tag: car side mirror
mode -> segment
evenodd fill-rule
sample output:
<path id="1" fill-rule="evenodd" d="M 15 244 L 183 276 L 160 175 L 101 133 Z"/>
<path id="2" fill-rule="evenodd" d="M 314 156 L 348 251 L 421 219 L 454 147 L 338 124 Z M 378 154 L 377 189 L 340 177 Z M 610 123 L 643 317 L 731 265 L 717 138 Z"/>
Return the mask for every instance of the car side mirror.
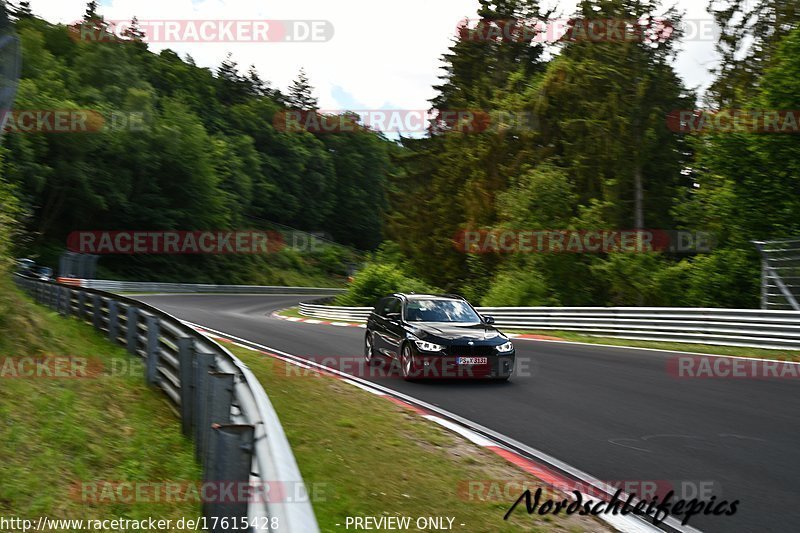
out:
<path id="1" fill-rule="evenodd" d="M 484 322 L 488 325 L 493 325 L 495 322 L 495 318 L 492 316 L 483 316 L 483 318 Z"/>
<path id="2" fill-rule="evenodd" d="M 387 320 L 398 321 L 400 320 L 401 314 L 399 313 L 387 313 L 386 316 Z"/>

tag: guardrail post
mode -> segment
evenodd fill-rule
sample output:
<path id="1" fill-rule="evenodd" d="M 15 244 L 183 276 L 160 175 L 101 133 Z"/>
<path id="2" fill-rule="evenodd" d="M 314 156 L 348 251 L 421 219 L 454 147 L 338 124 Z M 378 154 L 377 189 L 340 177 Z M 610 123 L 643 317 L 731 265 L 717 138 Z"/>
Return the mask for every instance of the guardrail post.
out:
<path id="1" fill-rule="evenodd" d="M 77 317 L 81 320 L 85 319 L 86 311 L 85 306 L 86 294 L 82 291 L 78 291 L 78 295 Z"/>
<path id="2" fill-rule="evenodd" d="M 159 360 L 160 352 L 159 340 L 160 336 L 159 320 L 158 317 L 151 315 L 146 315 L 146 334 L 147 338 L 146 353 L 146 384 L 153 386 L 158 384 L 157 368 Z"/>
<path id="3" fill-rule="evenodd" d="M 209 373 L 214 370 L 215 355 L 211 353 L 197 353 L 194 360 L 194 397 L 193 424 L 195 432 L 195 447 L 197 460 L 202 460 L 203 456 L 203 446 L 206 441 L 205 435 L 210 429 L 210 425 L 206 424 L 207 417 L 206 413 L 208 389 L 209 389 Z"/>
<path id="4" fill-rule="evenodd" d="M 138 335 L 138 324 L 139 310 L 137 307 L 129 306 L 127 310 L 127 321 L 126 342 L 128 351 L 133 355 L 137 355 Z"/>
<path id="5" fill-rule="evenodd" d="M 92 294 L 92 322 L 95 329 L 100 330 L 102 325 L 102 297 L 98 294 Z"/>
<path id="6" fill-rule="evenodd" d="M 59 290 L 61 294 L 61 306 L 59 310 L 62 316 L 67 316 L 71 315 L 71 292 L 69 288 L 64 287 L 60 287 Z"/>
<path id="7" fill-rule="evenodd" d="M 204 483 L 235 483 L 237 487 L 249 483 L 252 461 L 255 428 L 250 425 L 215 425 L 212 430 L 211 438 L 213 453 L 210 458 L 209 465 L 205 470 Z M 232 502 L 229 498 L 219 498 L 220 501 L 209 501 L 204 503 L 203 510 L 206 517 L 215 519 L 212 523 L 217 526 L 211 530 L 216 533 L 228 531 L 227 526 L 233 523 L 239 523 L 243 517 L 248 517 L 248 498 L 234 497 Z M 235 487 L 232 492 L 236 495 L 243 493 Z M 217 490 L 213 493 L 219 494 L 224 491 Z"/>
<path id="8" fill-rule="evenodd" d="M 193 369 L 195 351 L 194 344 L 194 339 L 190 337 L 182 337 L 177 340 L 179 360 L 179 368 L 180 390 L 182 431 L 185 436 L 190 437 L 192 433 L 193 410 L 194 396 L 194 367 Z"/>
<path id="9" fill-rule="evenodd" d="M 215 425 L 226 425 L 231 423 L 231 406 L 233 402 L 233 393 L 235 374 L 212 372 L 209 375 L 209 393 L 207 396 L 206 419 L 202 422 L 209 428 Z M 205 451 L 204 464 L 207 466 L 212 459 L 210 443 L 211 435 L 210 429 L 204 434 L 208 440 L 202 444 Z"/>
<path id="10" fill-rule="evenodd" d="M 119 310 L 118 304 L 116 300 L 110 299 L 108 302 L 108 337 L 110 341 L 116 343 L 118 342 L 119 328 L 119 318 L 118 314 Z"/>

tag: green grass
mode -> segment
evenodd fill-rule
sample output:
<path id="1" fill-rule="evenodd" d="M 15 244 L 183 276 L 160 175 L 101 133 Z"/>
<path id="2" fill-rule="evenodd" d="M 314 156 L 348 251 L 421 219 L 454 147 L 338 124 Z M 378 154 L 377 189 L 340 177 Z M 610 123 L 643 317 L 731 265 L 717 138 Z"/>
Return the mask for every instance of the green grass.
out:
<path id="1" fill-rule="evenodd" d="M 300 314 L 298 307 L 289 308 L 279 311 L 277 314 L 284 317 L 301 318 L 311 318 Z"/>
<path id="2" fill-rule="evenodd" d="M 413 413 L 384 399 L 342 382 L 325 376 L 299 376 L 287 370 L 285 363 L 234 345 L 231 349 L 250 367 L 265 387 L 285 429 L 306 484 L 320 495 L 313 504 L 322 531 L 343 531 L 346 516 L 455 516 L 454 530 L 467 532 L 528 531 L 608 531 L 607 527 L 599 521 L 577 517 L 527 515 L 523 510 L 518 509 L 507 522 L 502 517 L 519 494 L 486 500 L 468 499 L 462 490 L 468 480 L 520 481 L 536 487 L 543 484 L 491 452 L 470 443 Z"/>
<path id="3" fill-rule="evenodd" d="M 160 504 L 142 502 L 127 504 L 109 497 L 102 502 L 83 502 L 75 488 L 87 483 L 133 481 L 148 482 L 171 481 L 189 482 L 201 480 L 201 470 L 194 460 L 192 443 L 181 435 L 179 422 L 163 394 L 145 386 L 142 365 L 126 352 L 107 341 L 89 326 L 72 319 L 65 319 L 24 297 L 3 275 L 0 279 L 0 359 L 48 355 L 81 358 L 89 361 L 90 377 L 58 379 L 0 377 L 0 516 L 29 518 L 43 516 L 54 518 L 97 519 L 121 518 L 140 519 L 152 516 L 167 519 L 198 516 L 201 507 L 195 502 Z"/>
<path id="4" fill-rule="evenodd" d="M 256 284 L 280 286 L 340 288 L 346 287 L 347 283 L 345 278 L 330 275 L 305 273 L 287 269 L 274 271 L 271 277 Z"/>

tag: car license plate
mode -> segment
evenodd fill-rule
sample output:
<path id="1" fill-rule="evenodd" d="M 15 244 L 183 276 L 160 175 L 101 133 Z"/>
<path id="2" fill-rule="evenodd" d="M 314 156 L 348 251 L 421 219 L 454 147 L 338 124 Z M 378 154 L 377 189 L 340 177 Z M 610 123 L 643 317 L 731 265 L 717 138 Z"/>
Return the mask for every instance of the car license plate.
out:
<path id="1" fill-rule="evenodd" d="M 488 363 L 488 358 L 484 357 L 459 357 L 455 360 L 458 365 L 484 365 Z"/>

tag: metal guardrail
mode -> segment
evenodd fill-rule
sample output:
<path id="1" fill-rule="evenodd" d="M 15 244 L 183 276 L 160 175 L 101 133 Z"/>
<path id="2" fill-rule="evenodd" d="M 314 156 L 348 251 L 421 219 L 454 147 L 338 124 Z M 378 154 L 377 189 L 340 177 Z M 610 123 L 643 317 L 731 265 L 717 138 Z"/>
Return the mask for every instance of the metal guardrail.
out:
<path id="1" fill-rule="evenodd" d="M 151 282 L 138 282 L 88 279 L 59 279 L 65 283 L 92 289 L 114 292 L 147 293 L 151 292 L 170 293 L 215 293 L 238 294 L 305 294 L 332 295 L 342 293 L 346 289 L 334 288 L 294 287 L 270 286 L 230 285 L 198 284 Z"/>
<path id="2" fill-rule="evenodd" d="M 197 459 L 203 463 L 203 481 L 210 483 L 238 483 L 255 486 L 254 494 L 263 494 L 277 483 L 291 486 L 293 494 L 308 494 L 285 433 L 263 387 L 245 364 L 221 345 L 172 316 L 142 302 L 99 290 L 66 285 L 15 275 L 14 282 L 41 303 L 66 316 L 72 316 L 89 323 L 107 335 L 110 341 L 126 347 L 130 353 L 144 359 L 146 383 L 162 389 L 180 415 L 183 433 L 194 439 Z M 274 517 L 280 531 L 315 533 L 319 531 L 310 501 L 270 501 L 265 497 L 256 497 L 234 502 L 206 502 L 203 511 L 214 531 L 227 531 L 231 524 L 241 524 L 241 516 L 258 525 L 249 531 L 272 531 Z"/>
<path id="3" fill-rule="evenodd" d="M 300 314 L 304 316 L 315 318 L 333 319 L 337 320 L 346 321 L 366 322 L 366 321 L 373 309 L 372 307 L 348 307 L 319 304 L 315 303 L 320 300 L 316 300 L 312 302 L 301 302 L 299 308 Z"/>
<path id="4" fill-rule="evenodd" d="M 540 307 L 478 307 L 479 313 L 493 316 L 499 328 L 549 331 L 571 331 L 599 337 L 734 346 L 771 349 L 800 350 L 800 311 L 704 308 L 680 308 L 584 307 L 562 308 Z M 317 301 L 300 303 L 300 313 L 305 316 L 346 321 L 366 321 L 372 307 L 341 307 L 322 305 Z"/>

